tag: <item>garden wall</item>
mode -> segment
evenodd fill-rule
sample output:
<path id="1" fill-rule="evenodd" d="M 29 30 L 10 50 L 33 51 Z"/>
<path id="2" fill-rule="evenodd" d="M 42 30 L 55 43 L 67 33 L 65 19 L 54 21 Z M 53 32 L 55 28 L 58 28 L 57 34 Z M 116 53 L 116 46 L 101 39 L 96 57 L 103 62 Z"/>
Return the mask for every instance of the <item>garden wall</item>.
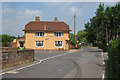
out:
<path id="1" fill-rule="evenodd" d="M 2 51 L 2 68 L 6 68 L 16 66 L 23 64 L 30 63 L 28 62 L 33 62 L 34 60 L 34 50 L 12 50 L 10 51 Z"/>

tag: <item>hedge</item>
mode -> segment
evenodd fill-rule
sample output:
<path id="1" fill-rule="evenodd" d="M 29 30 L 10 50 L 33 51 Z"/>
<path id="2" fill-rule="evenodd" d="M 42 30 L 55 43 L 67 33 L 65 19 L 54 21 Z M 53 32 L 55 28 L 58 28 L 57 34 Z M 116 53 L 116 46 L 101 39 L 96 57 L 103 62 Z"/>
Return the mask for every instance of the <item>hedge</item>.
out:
<path id="1" fill-rule="evenodd" d="M 107 50 L 107 45 L 106 41 L 99 41 L 97 45 L 98 47 L 99 48 L 103 50 L 103 52 L 106 52 Z"/>
<path id="2" fill-rule="evenodd" d="M 119 39 L 113 40 L 109 43 L 108 48 L 108 55 L 107 68 L 107 78 L 120 78 L 120 37 Z"/>

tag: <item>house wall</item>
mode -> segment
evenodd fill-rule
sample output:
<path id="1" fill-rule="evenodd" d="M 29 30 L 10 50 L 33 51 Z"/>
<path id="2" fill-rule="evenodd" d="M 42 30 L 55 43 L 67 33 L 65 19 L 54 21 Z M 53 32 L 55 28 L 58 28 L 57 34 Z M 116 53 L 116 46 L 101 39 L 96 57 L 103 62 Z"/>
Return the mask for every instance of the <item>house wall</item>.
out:
<path id="1" fill-rule="evenodd" d="M 18 39 L 14 39 L 12 43 L 11 42 L 11 46 L 15 48 L 16 47 L 20 47 L 20 43 Z M 25 47 L 25 44 L 24 45 Z"/>
<path id="2" fill-rule="evenodd" d="M 64 32 L 64 37 L 54 37 L 54 32 L 45 32 L 45 37 L 35 37 L 35 31 L 26 31 L 25 36 L 26 36 L 25 39 L 26 39 L 25 42 L 25 47 L 31 49 L 37 49 L 50 50 L 55 50 L 60 48 L 55 47 L 55 41 L 63 41 L 63 42 L 62 45 L 63 43 L 63 48 L 64 50 L 68 50 L 69 48 L 69 44 L 66 44 L 66 40 L 69 40 L 69 32 Z M 36 47 L 36 41 L 43 41 L 44 42 L 43 45 L 45 47 Z M 50 39 L 45 39 L 45 38 L 49 38 Z"/>

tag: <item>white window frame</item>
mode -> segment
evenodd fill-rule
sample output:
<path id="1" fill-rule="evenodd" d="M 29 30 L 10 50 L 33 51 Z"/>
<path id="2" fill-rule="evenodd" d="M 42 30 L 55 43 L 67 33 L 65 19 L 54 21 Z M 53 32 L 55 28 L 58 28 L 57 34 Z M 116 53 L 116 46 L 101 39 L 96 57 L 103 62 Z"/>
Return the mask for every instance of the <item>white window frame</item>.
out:
<path id="1" fill-rule="evenodd" d="M 44 43 L 44 41 L 39 41 L 37 42 L 43 42 L 42 45 L 43 43 L 43 46 L 38 46 L 36 45 L 37 41 L 36 40 L 35 42 L 35 46 L 38 47 L 44 47 Z"/>
<path id="2" fill-rule="evenodd" d="M 54 32 L 54 37 L 60 37 L 64 37 L 64 32 L 60 31 L 56 31 L 58 32 Z M 58 33 L 58 36 L 55 36 L 55 33 Z M 60 35 L 59 33 L 61 33 L 61 36 Z M 63 32 L 63 36 L 62 34 Z"/>
<path id="3" fill-rule="evenodd" d="M 45 37 L 45 32 L 39 31 L 37 32 L 35 32 L 35 36 L 35 37 Z M 40 32 L 44 33 L 44 35 L 42 36 L 40 36 Z M 37 35 L 36 34 L 37 33 L 39 33 L 39 36 Z"/>
<path id="4" fill-rule="evenodd" d="M 63 41 L 59 41 L 61 42 L 62 42 L 62 46 L 56 46 L 56 42 L 59 42 L 57 41 L 55 41 L 55 45 L 54 43 L 55 47 L 59 48 L 63 48 Z"/>

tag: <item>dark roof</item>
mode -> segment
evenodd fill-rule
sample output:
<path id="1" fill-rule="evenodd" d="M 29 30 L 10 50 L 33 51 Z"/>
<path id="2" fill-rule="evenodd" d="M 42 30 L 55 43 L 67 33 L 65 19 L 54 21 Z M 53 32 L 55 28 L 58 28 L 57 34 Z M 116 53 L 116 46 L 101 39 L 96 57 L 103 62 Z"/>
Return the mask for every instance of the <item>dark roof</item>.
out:
<path id="1" fill-rule="evenodd" d="M 30 22 L 25 25 L 25 29 L 22 31 L 31 30 L 39 30 L 46 31 L 44 30 L 49 31 L 72 31 L 68 28 L 70 27 L 64 22 L 61 22 L 57 21 L 59 22 L 51 21 L 32 21 Z M 45 27 L 46 25 L 46 29 Z"/>

